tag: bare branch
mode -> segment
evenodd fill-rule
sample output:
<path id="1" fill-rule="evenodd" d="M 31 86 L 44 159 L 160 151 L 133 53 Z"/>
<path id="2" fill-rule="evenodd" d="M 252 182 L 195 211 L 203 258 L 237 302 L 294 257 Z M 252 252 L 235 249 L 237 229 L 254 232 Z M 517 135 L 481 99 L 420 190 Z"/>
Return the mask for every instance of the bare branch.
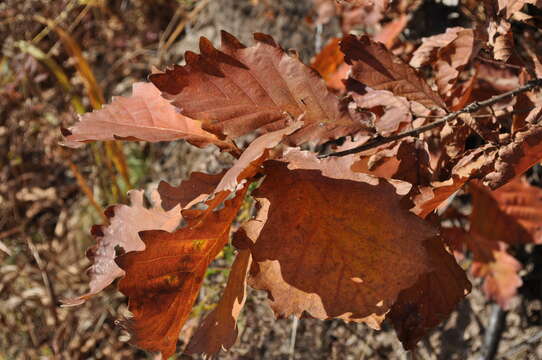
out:
<path id="1" fill-rule="evenodd" d="M 535 79 L 518 88 L 490 98 L 486 100 L 478 102 L 473 102 L 462 109 L 450 113 L 438 120 L 432 123 L 388 137 L 377 136 L 360 146 L 346 150 L 323 155 L 319 155 L 319 158 L 335 157 L 344 156 L 357 153 L 407 137 L 414 137 L 424 132 L 435 128 L 445 124 L 447 122 L 456 118 L 463 113 L 474 113 L 485 107 L 492 105 L 502 100 L 516 95 L 542 86 L 542 79 Z"/>

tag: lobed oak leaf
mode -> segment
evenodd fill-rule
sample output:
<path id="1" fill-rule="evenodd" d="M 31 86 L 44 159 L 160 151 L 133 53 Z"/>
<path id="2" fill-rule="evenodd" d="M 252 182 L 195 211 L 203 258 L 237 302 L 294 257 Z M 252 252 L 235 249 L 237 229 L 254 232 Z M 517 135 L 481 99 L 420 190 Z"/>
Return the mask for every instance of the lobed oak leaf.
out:
<path id="1" fill-rule="evenodd" d="M 63 129 L 63 134 L 66 138 L 62 144 L 71 147 L 81 147 L 85 142 L 121 139 L 126 140 L 141 140 L 153 142 L 183 139 L 199 147 L 213 144 L 225 148 L 232 148 L 232 145 L 219 140 L 216 136 L 202 129 L 200 122 L 179 114 L 173 106 L 159 94 L 161 93 L 152 83 L 139 83 L 133 85 L 132 96 L 113 98 L 112 102 L 101 109 L 82 115 L 77 123 L 69 129 Z"/>
<path id="2" fill-rule="evenodd" d="M 284 163 L 273 161 L 265 163 L 267 176 L 261 186 L 254 193 L 262 206 L 257 218 L 246 224 L 244 231 L 253 244 L 250 248 L 254 261 L 250 274 L 250 286 L 268 291 L 272 307 L 278 316 L 301 315 L 305 313 L 310 316 L 322 319 L 337 317 L 350 321 L 364 321 L 376 329 L 401 291 L 413 285 L 421 275 L 431 270 L 430 260 L 422 243 L 438 234 L 431 226 L 401 207 L 400 203 L 401 197 L 394 186 L 386 181 L 380 181 L 375 186 L 363 181 L 369 175 L 352 173 L 345 170 L 333 172 L 333 178 L 326 175 L 332 168 L 329 163 L 308 158 L 307 153 L 293 152 L 307 157 L 306 168 L 321 168 L 323 172 L 296 168 L 304 164 L 299 160 L 289 170 Z M 394 272 L 389 271 L 388 263 L 394 263 Z"/>
<path id="3" fill-rule="evenodd" d="M 530 185 L 525 179 L 518 177 L 495 191 L 491 191 L 480 184 L 473 183 L 469 186 L 472 197 L 471 231 L 484 238 L 511 244 L 542 243 L 542 189 Z"/>
<path id="4" fill-rule="evenodd" d="M 128 194 L 130 198 L 131 205 L 116 205 L 109 208 L 105 213 L 110 220 L 108 225 L 93 227 L 92 233 L 96 239 L 96 244 L 86 252 L 93 262 L 88 271 L 90 278 L 90 288 L 89 292 L 79 297 L 62 300 L 63 306 L 73 306 L 82 304 L 90 297 L 97 294 L 119 277 L 124 276 L 124 272 L 115 262 L 117 246 L 121 248 L 123 252 L 140 251 L 145 250 L 145 245 L 139 237 L 139 231 L 156 230 L 173 231 L 179 224 L 182 218 L 180 205 L 176 205 L 167 210 L 162 209 L 160 194 L 156 191 L 151 194 L 153 205 L 150 209 L 144 206 L 143 190 L 131 190 Z"/>
<path id="5" fill-rule="evenodd" d="M 250 251 L 246 249 L 238 253 L 232 266 L 226 287 L 220 300 L 216 307 L 205 318 L 192 337 L 185 351 L 187 354 L 203 353 L 207 356 L 211 356 L 217 353 L 222 349 L 227 350 L 234 344 L 238 334 L 238 330 L 236 322 L 246 299 L 246 287 L 248 271 L 252 261 Z"/>
<path id="6" fill-rule="evenodd" d="M 329 92 L 318 74 L 295 57 L 289 56 L 270 36 L 258 33 L 254 34 L 256 44 L 250 47 L 243 45 L 233 36 L 223 31 L 221 48 L 216 50 L 206 38 L 200 38 L 200 54 L 187 52 L 185 56 L 188 65 L 174 67 L 162 73 L 150 75 L 150 79 L 184 115 L 203 121 L 203 128 L 222 137 L 234 138 L 257 130 L 264 131 L 276 130 L 286 126 L 290 118 L 296 118 L 304 113 L 304 126 L 292 140 L 296 144 L 311 141 L 321 142 L 355 133 L 363 129 L 363 124 L 352 116 L 335 95 Z"/>
<path id="7" fill-rule="evenodd" d="M 522 267 L 520 263 L 506 251 L 507 244 L 478 236 L 475 232 L 470 232 L 469 247 L 473 252 L 474 256 L 471 272 L 475 276 L 484 278 L 483 290 L 488 298 L 495 301 L 504 309 L 508 309 L 510 301 L 516 294 L 518 288 L 522 285 L 522 281 L 518 274 Z"/>
<path id="8" fill-rule="evenodd" d="M 125 254 L 116 259 L 117 264 L 125 271 L 125 276 L 119 281 L 119 290 L 129 298 L 129 309 L 134 316 L 123 324 L 132 333 L 132 343 L 147 350 L 161 353 L 164 359 L 174 354 L 179 332 L 189 315 L 203 281 L 207 267 L 228 241 L 230 226 L 243 202 L 247 187 L 235 194 L 233 199 L 224 201 L 230 192 L 221 192 L 212 199 L 206 202 L 207 210 L 196 210 L 185 217 L 187 225 L 172 233 L 164 231 L 146 231 L 141 233 L 141 239 L 145 246 L 144 251 L 136 251 Z M 222 209 L 216 210 L 221 204 L 225 204 Z"/>
<path id="9" fill-rule="evenodd" d="M 435 107 L 445 109 L 446 105 L 439 95 L 433 91 L 425 81 L 416 73 L 415 69 L 411 67 L 385 48 L 383 44 L 372 41 L 369 37 L 365 36 L 358 38 L 353 35 L 346 35 L 341 42 L 341 49 L 345 55 L 345 61 L 352 66 L 351 78 L 376 90 L 386 90 L 390 91 L 397 96 L 403 96 L 411 101 L 415 101 L 430 109 Z"/>

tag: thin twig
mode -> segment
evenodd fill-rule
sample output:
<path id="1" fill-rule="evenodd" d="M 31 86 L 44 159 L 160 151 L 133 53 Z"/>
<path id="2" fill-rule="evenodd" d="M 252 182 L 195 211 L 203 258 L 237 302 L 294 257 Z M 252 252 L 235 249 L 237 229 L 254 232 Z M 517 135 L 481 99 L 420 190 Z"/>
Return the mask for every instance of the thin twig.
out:
<path id="1" fill-rule="evenodd" d="M 542 79 L 536 79 L 529 82 L 525 85 L 513 90 L 494 96 L 489 99 L 483 101 L 471 103 L 464 108 L 446 115 L 441 119 L 427 125 L 388 137 L 379 136 L 372 139 L 360 146 L 347 150 L 321 155 L 320 154 L 319 158 L 335 157 L 344 156 L 357 153 L 407 137 L 411 137 L 417 136 L 422 133 L 440 126 L 464 113 L 474 113 L 487 106 L 492 105 L 504 99 L 542 86 Z"/>
<path id="2" fill-rule="evenodd" d="M 503 331 L 505 327 L 505 321 L 507 312 L 502 309 L 498 304 L 493 304 L 490 317 L 488 326 L 487 326 L 483 345 L 480 360 L 493 360 L 497 353 L 499 344 Z"/>
<path id="3" fill-rule="evenodd" d="M 203 0 L 198 3 L 190 13 L 181 21 L 179 23 L 175 29 L 171 34 L 163 46 L 158 49 L 158 58 L 160 62 L 164 52 L 166 52 L 188 24 L 193 21 L 198 14 L 209 4 L 210 0 Z"/>
<path id="4" fill-rule="evenodd" d="M 523 67 L 517 65 L 509 64 L 494 60 L 486 58 L 479 56 L 477 56 L 476 59 L 481 61 L 484 62 L 496 65 L 502 67 L 507 67 L 516 69 L 521 70 Z"/>

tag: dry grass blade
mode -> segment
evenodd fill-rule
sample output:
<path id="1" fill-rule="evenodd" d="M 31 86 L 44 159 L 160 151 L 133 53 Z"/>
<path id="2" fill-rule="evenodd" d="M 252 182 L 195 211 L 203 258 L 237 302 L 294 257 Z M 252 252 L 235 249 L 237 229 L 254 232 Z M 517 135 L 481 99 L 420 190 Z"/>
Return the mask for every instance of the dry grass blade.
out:
<path id="1" fill-rule="evenodd" d="M 82 78 L 90 100 L 91 106 L 95 109 L 99 109 L 105 101 L 101 87 L 98 84 L 89 64 L 84 57 L 80 47 L 72 36 L 70 35 L 59 26 L 51 20 L 38 15 L 33 17 L 38 21 L 48 26 L 58 35 L 68 53 L 75 61 L 75 65 L 78 72 Z"/>
<path id="2" fill-rule="evenodd" d="M 52 20 L 39 16 L 34 16 L 36 20 L 46 25 L 53 30 L 59 37 L 67 52 L 75 61 L 75 66 L 82 79 L 90 101 L 92 108 L 96 110 L 101 108 L 104 102 L 105 102 L 103 92 L 97 81 L 91 68 L 84 56 L 79 45 L 74 38 Z M 105 154 L 110 160 L 121 175 L 128 188 L 131 189 L 132 187 L 129 177 L 129 170 L 122 149 L 122 145 L 117 143 L 105 142 Z M 114 173 L 112 175 L 112 183 L 117 184 Z M 121 193 L 116 185 L 116 192 Z"/>
<path id="3" fill-rule="evenodd" d="M 75 111 L 79 114 L 84 114 L 85 109 L 79 97 L 75 94 L 75 90 L 71 84 L 68 77 L 59 65 L 49 56 L 42 51 L 42 50 L 30 43 L 25 41 L 19 41 L 16 45 L 20 50 L 30 55 L 45 65 L 55 76 L 64 91 L 70 95 L 70 101 Z"/>
<path id="4" fill-rule="evenodd" d="M 80 172 L 77 167 L 71 160 L 67 159 L 68 164 L 75 177 L 78 184 L 88 199 L 90 203 L 96 210 L 106 224 L 109 222 L 108 218 L 104 215 L 104 210 L 96 201 L 94 197 L 91 189 L 86 181 Z"/>

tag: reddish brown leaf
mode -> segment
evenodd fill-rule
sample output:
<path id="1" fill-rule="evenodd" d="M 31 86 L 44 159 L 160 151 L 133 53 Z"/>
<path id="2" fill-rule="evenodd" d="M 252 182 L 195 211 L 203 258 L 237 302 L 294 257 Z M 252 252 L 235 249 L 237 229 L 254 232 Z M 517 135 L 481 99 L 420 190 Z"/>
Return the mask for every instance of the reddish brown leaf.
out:
<path id="1" fill-rule="evenodd" d="M 246 288 L 247 274 L 252 261 L 249 250 L 241 250 L 238 254 L 232 266 L 226 287 L 222 296 L 215 309 L 206 317 L 192 337 L 185 351 L 189 354 L 202 353 L 207 356 L 211 356 L 217 353 L 222 349 L 227 350 L 234 344 L 238 333 L 236 322 L 246 298 Z"/>
<path id="2" fill-rule="evenodd" d="M 141 251 L 145 249 L 145 245 L 139 237 L 139 231 L 156 230 L 173 231 L 179 224 L 182 218 L 180 205 L 175 206 L 166 211 L 162 208 L 160 195 L 156 191 L 152 193 L 153 207 L 148 209 L 144 206 L 143 190 L 133 190 L 129 192 L 131 205 L 117 205 L 108 209 L 105 214 L 110 218 L 110 224 L 106 226 L 95 226 L 92 231 L 97 243 L 87 251 L 93 263 L 89 269 L 90 283 L 90 292 L 76 298 L 62 300 L 64 306 L 72 306 L 84 303 L 87 299 L 101 291 L 119 277 L 123 276 L 124 272 L 115 262 L 117 246 L 124 252 Z"/>
<path id="3" fill-rule="evenodd" d="M 328 91 L 325 84 L 315 71 L 305 65 L 297 58 L 289 56 L 270 36 L 258 33 L 254 35 L 256 45 L 247 48 L 230 34 L 222 31 L 222 45 L 218 50 L 205 38 L 200 39 L 200 55 L 189 52 L 185 54 L 187 66 L 175 66 L 164 73 L 151 75 L 150 80 L 186 115 L 203 121 L 203 128 L 221 136 L 236 137 L 257 130 L 275 130 L 285 127 L 291 117 L 296 118 L 303 114 L 305 127 L 297 133 L 296 143 L 311 141 L 324 142 L 331 139 L 360 131 L 363 127 L 359 121 L 353 118 L 336 96 Z"/>
<path id="4" fill-rule="evenodd" d="M 63 145 L 74 147 L 82 146 L 84 142 L 121 139 L 128 140 L 141 140 L 153 142 L 183 139 L 197 146 L 205 146 L 209 144 L 215 144 L 222 147 L 231 148 L 232 146 L 221 141 L 214 135 L 203 130 L 200 122 L 179 114 L 171 104 L 160 95 L 160 91 L 150 83 L 134 83 L 132 96 L 114 98 L 111 104 L 107 105 L 103 108 L 83 115 L 75 126 L 69 129 L 64 129 L 63 133 L 66 138 Z"/>
<path id="5" fill-rule="evenodd" d="M 138 346 L 150 351 L 160 352 L 165 359 L 174 353 L 179 332 L 189 315 L 202 283 L 208 265 L 222 249 L 229 239 L 229 229 L 244 199 L 246 189 L 239 191 L 233 199 L 225 202 L 221 210 L 215 211 L 229 193 L 224 191 L 207 202 L 208 208 L 191 213 L 185 217 L 188 221 L 188 225 L 172 233 L 161 231 L 143 231 L 141 237 L 146 250 L 127 253 L 117 258 L 116 262 L 126 273 L 119 283 L 119 290 L 129 297 L 129 309 L 134 316 L 124 324 L 132 334 L 132 342 Z"/>
<path id="6" fill-rule="evenodd" d="M 494 39 L 491 44 L 493 45 L 494 51 L 494 57 L 496 60 L 507 61 L 512 55 L 514 51 L 514 44 L 513 35 L 511 31 L 511 24 L 505 21 L 501 21 L 495 30 L 495 33 L 492 37 L 490 32 L 491 39 Z"/>
<path id="7" fill-rule="evenodd" d="M 435 93 L 423 79 L 419 77 L 415 70 L 396 56 L 386 49 L 384 45 L 373 41 L 369 37 L 365 36 L 358 38 L 353 35 L 346 35 L 341 42 L 341 49 L 345 55 L 345 61 L 352 66 L 352 71 L 351 78 L 372 88 L 378 90 L 386 90 L 390 91 L 397 96 L 403 96 L 412 101 L 416 101 L 429 108 L 437 107 L 440 108 L 446 108 L 444 101 Z"/>
<path id="8" fill-rule="evenodd" d="M 352 173 L 343 168 L 341 172 L 335 171 L 332 178 L 322 175 L 319 171 L 298 169 L 289 171 L 283 163 L 269 161 L 266 165 L 267 178 L 255 194 L 263 205 L 258 218 L 247 225 L 247 235 L 255 243 L 250 249 L 255 262 L 251 271 L 251 287 L 268 290 L 274 311 L 281 316 L 308 314 L 313 317 L 324 319 L 336 317 L 351 321 L 364 321 L 373 327 L 378 327 L 380 322 L 401 291 L 413 285 L 421 274 L 431 270 L 430 259 L 422 243 L 438 234 L 431 226 L 401 207 L 400 203 L 401 197 L 394 186 L 383 180 L 374 186 L 362 181 L 345 180 L 340 178 L 362 178 L 363 174 Z M 308 168 L 321 167 L 325 173 L 331 169 L 325 164 L 313 159 L 306 164 Z M 389 263 L 394 263 L 394 271 L 389 271 Z"/>
<path id="9" fill-rule="evenodd" d="M 418 341 L 431 329 L 436 326 L 448 317 L 458 304 L 471 290 L 471 285 L 462 269 L 456 262 L 453 256 L 445 250 L 441 241 L 435 237 L 423 243 L 430 257 L 431 265 L 433 270 L 420 276 L 416 283 L 409 288 L 402 291 L 388 316 L 391 320 L 401 341 L 406 349 L 413 349 Z"/>
<path id="10" fill-rule="evenodd" d="M 342 17 L 342 31 L 346 34 L 350 32 L 355 27 L 359 25 L 369 26 L 373 26 L 379 23 L 389 5 L 389 0 L 354 0 L 352 1 L 346 1 L 351 3 L 352 6 L 344 7 L 341 13 Z"/>

